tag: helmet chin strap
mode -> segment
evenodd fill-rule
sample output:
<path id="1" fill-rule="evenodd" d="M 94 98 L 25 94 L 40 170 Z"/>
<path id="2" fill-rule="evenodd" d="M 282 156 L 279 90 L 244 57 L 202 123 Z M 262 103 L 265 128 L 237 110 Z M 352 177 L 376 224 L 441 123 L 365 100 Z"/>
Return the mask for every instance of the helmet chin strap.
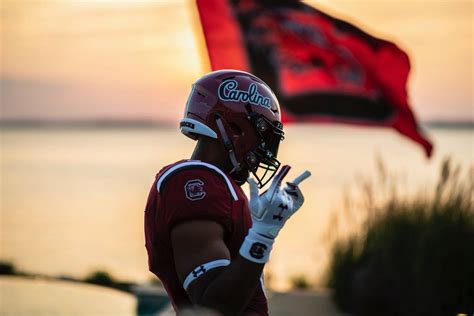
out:
<path id="1" fill-rule="evenodd" d="M 236 171 L 240 171 L 242 168 L 240 164 L 237 161 L 233 147 L 233 145 L 226 133 L 223 123 L 220 117 L 217 117 L 216 120 L 217 125 L 223 141 L 225 149 L 227 150 L 230 160 L 233 166 L 233 169 L 229 172 L 231 173 Z"/>

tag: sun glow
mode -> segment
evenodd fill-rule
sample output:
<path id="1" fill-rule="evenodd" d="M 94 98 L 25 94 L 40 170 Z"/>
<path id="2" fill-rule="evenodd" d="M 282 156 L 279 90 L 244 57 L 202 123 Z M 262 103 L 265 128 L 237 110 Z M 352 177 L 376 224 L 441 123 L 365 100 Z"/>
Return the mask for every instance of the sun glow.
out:
<path id="1" fill-rule="evenodd" d="M 95 115 L 91 109 L 100 104 L 107 107 L 103 115 L 107 116 L 106 112 L 112 113 L 117 104 L 122 104 L 125 112 L 128 103 L 130 116 L 134 117 L 134 112 L 152 114 L 154 118 L 162 117 L 168 119 L 176 117 L 182 113 L 181 105 L 193 80 L 203 72 L 200 53 L 197 48 L 195 32 L 192 26 L 196 19 L 190 3 L 165 1 L 98 1 L 35 2 L 31 3 L 7 2 L 2 12 L 2 30 L 4 42 L 1 76 L 8 79 L 7 85 L 22 85 L 25 92 L 26 82 L 41 86 L 48 99 L 54 99 L 57 94 L 59 99 L 53 101 L 64 103 L 64 98 L 77 99 L 79 94 L 88 103 L 69 113 L 80 117 L 84 113 Z M 6 108 L 5 115 L 10 116 L 21 115 L 17 103 L 31 103 L 24 106 L 26 111 L 49 116 L 57 114 L 60 104 L 53 110 L 36 111 L 37 107 L 50 107 L 51 100 L 28 100 L 24 93 L 20 96 L 12 92 L 5 99 L 14 103 Z M 65 86 L 74 86 L 73 91 L 64 92 Z"/>
<path id="2" fill-rule="evenodd" d="M 150 0 L 132 1 L 97 0 L 93 1 L 64 0 L 60 1 L 2 1 L 2 44 L 1 67 L 3 115 L 8 118 L 31 116 L 79 117 L 96 115 L 96 104 L 102 104 L 103 115 L 113 117 L 116 112 L 135 117 L 136 112 L 149 117 L 176 120 L 181 114 L 181 108 L 193 80 L 210 69 L 196 7 L 193 1 Z M 434 2 L 427 6 L 425 1 L 404 1 L 402 6 L 390 0 L 378 1 L 322 1 L 306 1 L 335 16 L 352 22 L 375 35 L 394 41 L 409 53 L 413 65 L 409 83 L 410 94 L 415 111 L 423 119 L 437 119 L 474 118 L 472 109 L 473 39 L 472 28 L 473 4 L 465 1 Z M 122 104 L 122 110 L 116 111 L 117 104 Z"/>

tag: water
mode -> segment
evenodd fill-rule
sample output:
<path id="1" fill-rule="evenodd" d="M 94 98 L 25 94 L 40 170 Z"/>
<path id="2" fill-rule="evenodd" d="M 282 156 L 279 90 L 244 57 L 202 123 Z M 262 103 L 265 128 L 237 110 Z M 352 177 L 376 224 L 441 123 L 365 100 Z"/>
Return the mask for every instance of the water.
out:
<path id="1" fill-rule="evenodd" d="M 21 270 L 52 275 L 69 275 L 81 278 L 94 269 L 106 269 L 117 278 L 140 282 L 149 281 L 153 276 L 148 272 L 143 236 L 143 211 L 147 196 L 155 174 L 163 165 L 190 156 L 194 143 L 174 129 L 5 129 L 1 130 L 1 208 L 0 259 L 11 261 Z M 410 192 L 427 187 L 435 181 L 441 159 L 448 155 L 466 168 L 473 164 L 473 130 L 434 129 L 428 132 L 435 142 L 434 158 L 427 160 L 421 148 L 389 129 L 373 129 L 343 126 L 326 126 L 302 125 L 287 127 L 287 136 L 281 147 L 281 161 L 293 165 L 289 178 L 306 169 L 312 170 L 313 176 L 302 185 L 306 198 L 306 205 L 288 224 L 277 239 L 267 271 L 272 275 L 272 287 L 284 290 L 292 276 L 304 274 L 321 284 L 328 257 L 327 233 L 332 212 L 342 212 L 341 199 L 343 191 L 357 184 L 357 176 L 373 177 L 375 173 L 375 157 L 380 155 L 389 170 L 405 179 L 404 188 Z"/>
<path id="2" fill-rule="evenodd" d="M 29 316 L 33 315 L 37 316 L 42 315 L 47 316 L 60 315 L 117 316 L 131 316 L 135 315 L 136 307 L 136 300 L 133 295 L 114 290 L 87 284 L 77 284 L 69 282 L 54 280 L 32 280 L 24 278 L 0 276 L 0 299 L 1 305 L 0 310 L 2 316 Z"/>

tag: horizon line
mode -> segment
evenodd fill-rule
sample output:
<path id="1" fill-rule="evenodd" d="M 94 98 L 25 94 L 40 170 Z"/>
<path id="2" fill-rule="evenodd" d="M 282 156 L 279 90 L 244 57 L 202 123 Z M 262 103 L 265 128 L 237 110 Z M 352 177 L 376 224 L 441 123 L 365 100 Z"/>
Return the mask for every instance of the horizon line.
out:
<path id="1" fill-rule="evenodd" d="M 103 118 L 97 119 L 35 119 L 28 118 L 24 119 L 0 119 L 0 127 L 17 128 L 73 128 L 116 128 L 120 127 L 125 128 L 171 128 L 176 127 L 176 122 L 169 120 L 145 119 L 107 119 Z M 421 125 L 425 127 L 446 128 L 474 128 L 474 120 L 446 120 L 434 119 L 432 120 L 420 121 Z"/>

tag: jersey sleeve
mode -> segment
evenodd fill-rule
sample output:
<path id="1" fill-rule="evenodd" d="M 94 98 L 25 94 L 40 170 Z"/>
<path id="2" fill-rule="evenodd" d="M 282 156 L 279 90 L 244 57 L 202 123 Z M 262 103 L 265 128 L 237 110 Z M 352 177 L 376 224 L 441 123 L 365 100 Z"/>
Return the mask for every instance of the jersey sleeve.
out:
<path id="1" fill-rule="evenodd" d="M 207 169 L 191 169 L 189 170 L 183 170 L 169 176 L 161 183 L 158 189 L 165 211 L 164 217 L 167 228 L 171 231 L 172 227 L 179 223 L 192 220 L 209 220 L 217 222 L 221 224 L 227 232 L 231 232 L 232 204 L 233 200 L 232 198 L 231 185 L 226 178 Z"/>

